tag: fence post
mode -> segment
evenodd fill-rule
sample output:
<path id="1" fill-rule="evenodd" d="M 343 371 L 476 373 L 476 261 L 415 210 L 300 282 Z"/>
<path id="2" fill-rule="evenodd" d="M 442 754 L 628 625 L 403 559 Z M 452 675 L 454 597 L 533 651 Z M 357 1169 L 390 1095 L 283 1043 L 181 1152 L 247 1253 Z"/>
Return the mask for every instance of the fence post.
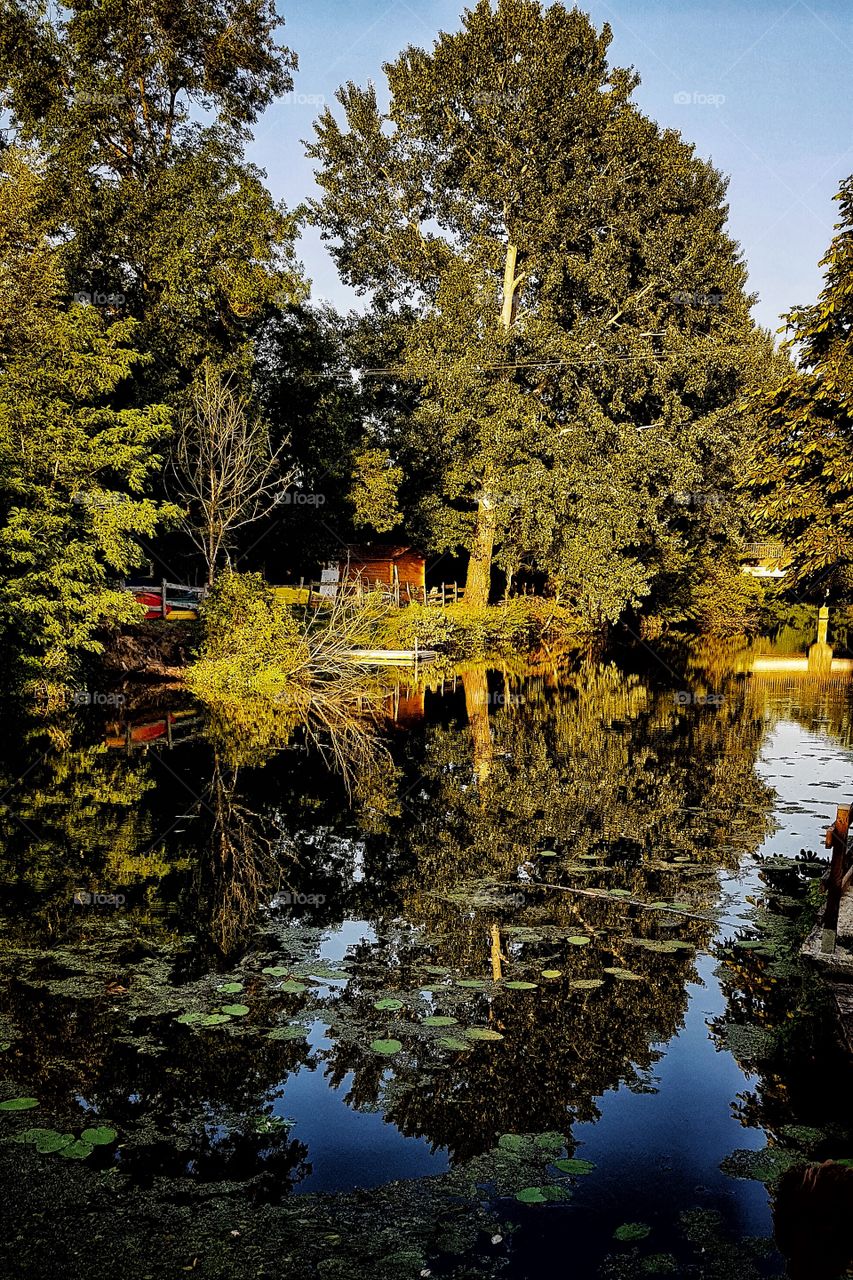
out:
<path id="1" fill-rule="evenodd" d="M 161 579 L 161 617 L 165 619 L 167 612 L 167 584 L 165 579 Z"/>

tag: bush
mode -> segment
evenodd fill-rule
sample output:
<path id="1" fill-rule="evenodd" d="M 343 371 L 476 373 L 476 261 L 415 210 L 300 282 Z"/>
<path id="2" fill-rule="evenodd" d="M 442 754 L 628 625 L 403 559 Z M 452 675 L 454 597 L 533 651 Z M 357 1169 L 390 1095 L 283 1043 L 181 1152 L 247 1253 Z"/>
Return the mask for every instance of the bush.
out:
<path id="1" fill-rule="evenodd" d="M 476 658 L 499 653 L 525 653 L 535 648 L 544 638 L 577 634 L 576 619 L 557 603 L 539 598 L 518 598 L 503 604 L 474 609 L 460 603 L 444 607 L 413 604 L 390 614 L 378 634 L 376 642 L 391 648 L 413 648 L 416 641 L 420 648 L 436 648 L 455 658 Z"/>

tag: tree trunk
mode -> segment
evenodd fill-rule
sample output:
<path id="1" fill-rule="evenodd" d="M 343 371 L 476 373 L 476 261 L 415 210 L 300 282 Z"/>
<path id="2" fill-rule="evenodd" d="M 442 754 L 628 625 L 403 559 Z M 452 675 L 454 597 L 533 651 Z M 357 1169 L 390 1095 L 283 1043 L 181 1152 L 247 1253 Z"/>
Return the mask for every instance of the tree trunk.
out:
<path id="1" fill-rule="evenodd" d="M 490 587 L 492 558 L 496 527 L 496 508 L 491 504 L 488 494 L 481 498 L 478 509 L 474 535 L 467 571 L 464 600 L 465 604 L 476 608 L 488 605 Z"/>
<path id="2" fill-rule="evenodd" d="M 479 503 L 474 535 L 467 572 L 465 591 L 465 603 L 477 607 L 488 605 L 490 586 L 491 567 L 497 520 L 496 510 L 490 501 L 487 481 L 484 485 L 484 494 Z M 500 325 L 507 332 L 515 322 L 517 290 L 522 278 L 516 275 L 518 247 L 509 241 L 506 252 Z"/>
<path id="3" fill-rule="evenodd" d="M 487 780 L 491 772 L 493 761 L 493 742 L 491 733 L 489 711 L 489 695 L 486 669 L 480 666 L 467 671 L 462 675 L 467 714 L 472 736 L 474 759 L 474 772 L 478 783 L 482 784 Z"/>

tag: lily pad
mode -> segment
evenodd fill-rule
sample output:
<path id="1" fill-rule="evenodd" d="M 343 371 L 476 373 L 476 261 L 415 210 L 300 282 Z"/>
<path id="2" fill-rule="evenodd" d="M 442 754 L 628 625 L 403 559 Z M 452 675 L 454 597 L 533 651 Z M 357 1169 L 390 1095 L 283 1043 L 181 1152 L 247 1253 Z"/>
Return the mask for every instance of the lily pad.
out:
<path id="1" fill-rule="evenodd" d="M 291 972 L 288 968 L 281 966 L 269 966 L 262 969 L 262 973 L 270 976 L 279 977 L 285 977 Z"/>
<path id="2" fill-rule="evenodd" d="M 375 1002 L 373 1007 L 378 1010 L 398 1010 L 403 1008 L 403 1002 L 395 998 L 387 997 L 379 1000 Z"/>
<path id="3" fill-rule="evenodd" d="M 241 992 L 243 989 L 243 984 L 239 982 L 229 982 L 219 987 L 219 991 L 226 994 L 235 994 Z"/>
<path id="4" fill-rule="evenodd" d="M 402 1043 L 398 1040 L 391 1037 L 386 1039 L 376 1039 L 372 1041 L 370 1047 L 372 1051 L 380 1055 L 387 1056 L 391 1056 L 397 1054 L 402 1048 Z"/>
<path id="5" fill-rule="evenodd" d="M 472 1046 L 470 1042 L 453 1037 L 441 1037 L 436 1042 L 441 1048 L 457 1051 L 470 1050 Z"/>
<path id="6" fill-rule="evenodd" d="M 283 992 L 290 994 L 299 994 L 304 992 L 308 989 L 306 985 L 296 980 L 292 979 L 280 983 L 278 989 Z"/>
<path id="7" fill-rule="evenodd" d="M 91 1155 L 94 1150 L 94 1146 L 81 1138 L 72 1141 L 60 1149 L 59 1154 L 68 1159 L 84 1159 Z"/>
<path id="8" fill-rule="evenodd" d="M 643 976 L 627 969 L 617 966 L 605 966 L 604 971 L 620 981 L 644 981 Z"/>
<path id="9" fill-rule="evenodd" d="M 504 983 L 504 985 L 507 989 L 514 990 L 531 990 L 536 988 L 538 984 L 523 980 L 511 980 Z"/>
<path id="10" fill-rule="evenodd" d="M 541 976 L 547 979 L 559 979 L 562 975 L 562 971 L 558 969 L 546 969 L 541 971 Z"/>
<path id="11" fill-rule="evenodd" d="M 33 1128 L 24 1131 L 16 1136 L 15 1141 L 21 1143 L 33 1145 L 40 1154 L 47 1154 L 59 1151 L 74 1140 L 74 1134 L 63 1134 L 51 1129 L 39 1128 Z"/>
<path id="12" fill-rule="evenodd" d="M 444 1015 L 429 1015 L 423 1019 L 422 1025 L 427 1026 L 448 1026 L 455 1025 L 459 1022 L 455 1017 Z"/>
<path id="13" fill-rule="evenodd" d="M 500 1136 L 498 1140 L 498 1147 L 503 1150 L 514 1153 L 519 1153 L 525 1149 L 529 1144 L 529 1140 L 521 1135 L 509 1133 Z"/>
<path id="14" fill-rule="evenodd" d="M 539 1187 L 528 1187 L 516 1192 L 515 1199 L 520 1202 L 527 1204 L 537 1204 L 546 1203 L 547 1198 Z"/>
<path id="15" fill-rule="evenodd" d="M 485 979 L 471 978 L 466 979 L 456 979 L 456 986 L 467 988 L 482 989 L 487 985 Z"/>
<path id="16" fill-rule="evenodd" d="M 305 1028 L 292 1025 L 275 1028 L 269 1032 L 266 1037 L 269 1040 L 275 1040 L 286 1041 L 306 1038 L 308 1033 Z"/>
<path id="17" fill-rule="evenodd" d="M 207 1015 L 200 1011 L 189 1011 L 176 1017 L 177 1022 L 184 1025 L 191 1025 L 203 1021 Z"/>
<path id="18" fill-rule="evenodd" d="M 591 990 L 604 986 L 604 980 L 600 978 L 589 978 L 587 979 L 579 979 L 572 981 L 570 985 L 573 989 L 582 990 Z"/>
<path id="19" fill-rule="evenodd" d="M 577 1158 L 562 1158 L 554 1161 L 554 1165 L 562 1172 L 573 1175 L 585 1175 L 590 1173 L 596 1168 L 595 1164 L 589 1161 Z"/>
<path id="20" fill-rule="evenodd" d="M 33 1109 L 39 1106 L 38 1100 L 30 1097 L 16 1097 L 0 1102 L 0 1111 L 20 1111 Z"/>
<path id="21" fill-rule="evenodd" d="M 204 1027 L 211 1027 L 221 1025 L 230 1021 L 230 1015 L 223 1013 L 205 1014 L 197 1025 Z"/>
<path id="22" fill-rule="evenodd" d="M 118 1135 L 116 1130 L 108 1126 L 97 1126 L 99 1127 L 88 1128 L 82 1131 L 81 1139 L 93 1146 L 109 1145 L 116 1140 Z"/>
<path id="23" fill-rule="evenodd" d="M 623 1242 L 630 1242 L 637 1241 L 647 1238 L 651 1231 L 651 1227 L 644 1223 L 635 1222 L 631 1223 L 625 1223 L 616 1228 L 613 1234 L 614 1239 Z"/>
<path id="24" fill-rule="evenodd" d="M 587 946 L 590 942 L 590 937 L 583 935 L 571 935 L 566 940 L 569 945 L 578 946 Z"/>
<path id="25" fill-rule="evenodd" d="M 469 1039 L 483 1041 L 500 1041 L 504 1039 L 502 1034 L 490 1028 L 474 1027 L 465 1030 L 463 1034 Z"/>
<path id="26" fill-rule="evenodd" d="M 239 1017 L 244 1016 L 249 1013 L 249 1007 L 245 1005 L 236 1003 L 222 1006 L 221 1012 L 231 1017 Z"/>

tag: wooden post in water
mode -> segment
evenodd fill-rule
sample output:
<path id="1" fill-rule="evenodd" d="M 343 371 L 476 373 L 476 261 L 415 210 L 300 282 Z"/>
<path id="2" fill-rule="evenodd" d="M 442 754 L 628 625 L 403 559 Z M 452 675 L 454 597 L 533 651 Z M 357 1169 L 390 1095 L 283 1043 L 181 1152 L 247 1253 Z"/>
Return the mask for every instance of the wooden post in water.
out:
<path id="1" fill-rule="evenodd" d="M 821 952 L 830 954 L 835 951 L 840 906 L 843 888 L 848 841 L 850 806 L 838 806 L 835 822 L 826 832 L 825 845 L 832 850 L 821 941 Z"/>
<path id="2" fill-rule="evenodd" d="M 493 981 L 498 982 L 502 981 L 502 973 L 501 950 L 499 925 L 494 922 L 491 926 L 491 955 L 492 973 Z"/>

